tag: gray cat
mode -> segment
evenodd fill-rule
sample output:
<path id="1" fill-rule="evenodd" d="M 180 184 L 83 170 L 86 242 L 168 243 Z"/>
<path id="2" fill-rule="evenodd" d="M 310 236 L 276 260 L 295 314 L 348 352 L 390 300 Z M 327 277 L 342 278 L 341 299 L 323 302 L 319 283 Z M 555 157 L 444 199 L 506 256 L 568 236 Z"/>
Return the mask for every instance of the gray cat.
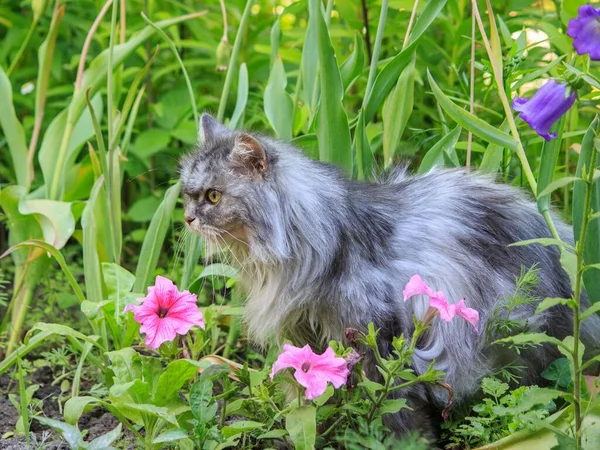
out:
<path id="1" fill-rule="evenodd" d="M 200 120 L 200 147 L 181 161 L 181 178 L 186 220 L 190 229 L 204 237 L 210 243 L 227 243 L 240 265 L 241 282 L 248 295 L 244 314 L 249 336 L 260 345 L 288 338 L 297 345 L 311 344 L 317 349 L 332 339 L 345 341 L 345 328 L 365 329 L 370 321 L 378 328 L 382 354 L 390 354 L 392 336 L 413 333 L 413 315 L 422 319 L 429 305 L 425 297 L 415 297 L 404 303 L 402 290 L 412 275 L 418 274 L 434 289 L 443 291 L 451 303 L 466 297 L 467 305 L 480 311 L 480 330 L 484 330 L 492 312 L 515 291 L 515 282 L 522 268 L 539 267 L 539 282 L 532 293 L 539 298 L 572 296 L 568 275 L 560 268 L 558 248 L 538 245 L 507 247 L 513 242 L 551 236 L 535 204 L 515 188 L 495 183 L 489 177 L 468 174 L 461 170 L 437 169 L 420 176 L 408 176 L 402 168 L 377 184 L 350 180 L 333 166 L 312 160 L 292 146 L 267 137 L 228 129 L 205 113 Z M 413 357 L 413 369 L 420 374 L 433 360 L 453 389 L 456 403 L 476 394 L 481 379 L 505 363 L 483 333 L 476 333 L 466 321 L 443 322 L 438 318 Z M 447 391 L 420 386 L 403 393 L 414 411 L 403 410 L 388 420 L 394 430 L 427 429 L 440 419 L 434 411 L 445 404 Z M 536 304 L 525 304 L 512 317 L 528 319 L 529 329 L 564 338 L 572 330 L 572 317 L 567 307 L 557 307 L 534 316 Z M 537 383 L 540 372 L 558 355 L 552 347 L 539 347 L 522 354 L 517 363 L 527 368 L 523 374 L 523 383 Z M 582 339 L 588 350 L 600 348 L 600 318 L 596 316 L 582 324 Z M 555 218 L 561 237 L 572 242 L 570 228 Z M 364 363 L 369 376 L 378 377 L 371 360 Z"/>

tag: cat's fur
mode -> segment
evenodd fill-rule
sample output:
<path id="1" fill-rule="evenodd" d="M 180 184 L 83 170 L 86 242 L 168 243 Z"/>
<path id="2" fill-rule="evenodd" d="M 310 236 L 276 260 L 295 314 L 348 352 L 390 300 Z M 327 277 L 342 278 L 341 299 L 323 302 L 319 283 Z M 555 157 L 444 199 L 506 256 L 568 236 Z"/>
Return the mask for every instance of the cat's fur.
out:
<path id="1" fill-rule="evenodd" d="M 244 316 L 250 338 L 263 345 L 272 340 L 290 339 L 299 346 L 308 342 L 317 349 L 330 339 L 345 340 L 344 330 L 349 327 L 365 330 L 370 321 L 379 329 L 382 353 L 390 352 L 391 337 L 413 332 L 413 315 L 422 319 L 428 307 L 427 298 L 415 297 L 404 303 L 402 291 L 411 276 L 418 273 L 433 289 L 443 291 L 451 303 L 465 297 L 468 306 L 480 311 L 480 330 L 484 330 L 492 312 L 515 291 L 515 282 L 522 268 L 539 267 L 539 282 L 532 293 L 538 297 L 571 297 L 570 281 L 560 265 L 558 248 L 538 245 L 508 247 L 513 242 L 551 236 L 535 204 L 515 188 L 496 183 L 488 176 L 467 174 L 462 170 L 437 169 L 421 176 L 409 176 L 401 169 L 376 184 L 349 180 L 334 167 L 307 158 L 296 148 L 268 137 L 229 130 L 207 115 L 202 115 L 200 147 L 181 161 L 181 181 L 189 227 L 211 241 L 227 240 L 240 266 L 240 279 L 248 294 Z M 483 333 L 476 333 L 466 320 L 436 321 L 413 357 L 413 369 L 422 373 L 434 359 L 436 368 L 443 370 L 458 402 L 477 392 L 481 378 L 505 363 Z M 415 411 L 402 411 L 390 420 L 396 431 L 428 426 L 426 411 L 430 405 L 444 406 L 447 391 L 419 386 L 404 394 Z M 514 313 L 515 318 L 528 318 L 530 330 L 544 332 L 562 339 L 572 331 L 572 317 L 567 307 L 557 307 L 534 316 L 535 304 L 525 304 Z M 543 368 L 558 356 L 551 346 L 530 349 L 517 363 L 526 366 L 523 382 L 536 382 Z M 582 324 L 582 339 L 588 350 L 599 348 L 600 319 L 596 316 Z M 211 206 L 203 197 L 209 187 L 223 192 L 220 203 Z M 561 237 L 567 242 L 572 241 L 570 228 L 554 217 Z M 371 364 L 370 375 L 378 376 Z"/>

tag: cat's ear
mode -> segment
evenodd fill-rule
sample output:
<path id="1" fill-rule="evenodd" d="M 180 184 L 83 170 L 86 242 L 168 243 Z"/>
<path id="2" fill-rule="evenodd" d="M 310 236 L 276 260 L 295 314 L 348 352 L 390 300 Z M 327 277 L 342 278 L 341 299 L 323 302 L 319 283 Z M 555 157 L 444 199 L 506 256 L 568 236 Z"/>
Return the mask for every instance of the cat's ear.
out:
<path id="1" fill-rule="evenodd" d="M 240 167 L 247 174 L 262 175 L 268 170 L 268 160 L 266 152 L 257 139 L 249 134 L 242 132 L 237 135 L 235 139 L 235 144 L 232 153 L 232 158 L 238 167 Z"/>
<path id="2" fill-rule="evenodd" d="M 201 117 L 199 122 L 198 133 L 198 139 L 200 144 L 204 144 L 208 142 L 213 141 L 218 135 L 223 134 L 227 134 L 231 132 L 231 130 L 219 122 L 210 115 L 204 112 Z"/>

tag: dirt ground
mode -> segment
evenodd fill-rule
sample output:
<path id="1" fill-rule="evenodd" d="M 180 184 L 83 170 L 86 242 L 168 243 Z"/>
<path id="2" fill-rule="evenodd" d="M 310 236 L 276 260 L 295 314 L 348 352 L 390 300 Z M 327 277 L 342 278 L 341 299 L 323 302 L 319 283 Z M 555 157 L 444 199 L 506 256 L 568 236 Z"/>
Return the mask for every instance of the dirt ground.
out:
<path id="1" fill-rule="evenodd" d="M 8 393 L 16 393 L 18 388 L 16 382 L 10 380 L 9 375 L 5 374 L 0 377 L 0 450 L 22 450 L 40 448 L 47 450 L 68 450 L 69 448 L 58 434 L 33 419 L 31 426 L 31 443 L 28 447 L 23 436 L 10 436 L 4 439 L 3 435 L 14 431 L 16 423 L 19 417 L 18 413 L 8 398 Z M 58 399 L 60 392 L 60 386 L 52 386 L 53 376 L 49 368 L 42 368 L 35 371 L 27 382 L 33 384 L 39 384 L 40 388 L 34 393 L 34 398 L 43 400 L 43 416 L 51 419 L 64 420 L 59 408 Z M 89 431 L 84 440 L 89 441 L 115 428 L 119 422 L 115 417 L 101 408 L 97 408 L 87 413 L 83 414 L 78 424 L 80 429 Z"/>

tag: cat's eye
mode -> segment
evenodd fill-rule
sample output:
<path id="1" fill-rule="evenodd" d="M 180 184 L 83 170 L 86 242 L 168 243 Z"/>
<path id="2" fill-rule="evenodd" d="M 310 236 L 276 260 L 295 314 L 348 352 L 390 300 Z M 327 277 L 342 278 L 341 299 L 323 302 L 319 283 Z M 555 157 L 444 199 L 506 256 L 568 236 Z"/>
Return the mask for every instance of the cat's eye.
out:
<path id="1" fill-rule="evenodd" d="M 220 191 L 213 189 L 208 189 L 206 192 L 205 196 L 207 201 L 212 204 L 216 204 L 220 201 L 222 194 Z"/>

